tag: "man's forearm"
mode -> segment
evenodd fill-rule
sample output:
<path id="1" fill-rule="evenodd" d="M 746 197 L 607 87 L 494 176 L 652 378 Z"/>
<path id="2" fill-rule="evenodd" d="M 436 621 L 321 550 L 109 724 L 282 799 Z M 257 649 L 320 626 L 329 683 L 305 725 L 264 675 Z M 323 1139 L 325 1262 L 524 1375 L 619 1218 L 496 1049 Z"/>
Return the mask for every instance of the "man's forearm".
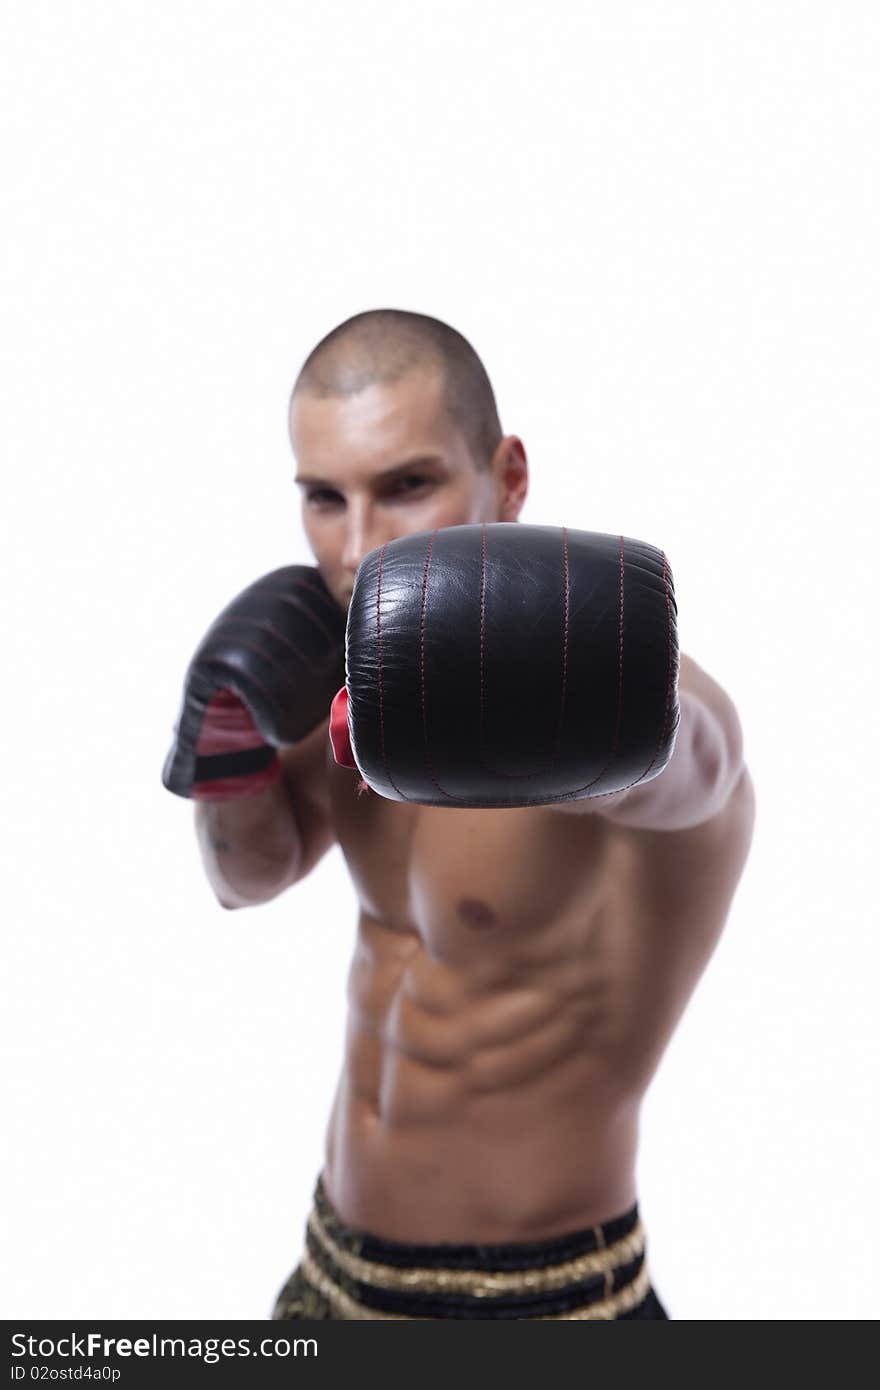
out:
<path id="1" fill-rule="evenodd" d="M 276 896 L 295 876 L 296 866 L 301 854 L 301 838 L 283 778 L 261 793 L 228 801 L 197 802 L 195 816 L 196 833 L 207 876 L 222 907 L 237 908 L 262 903 Z"/>
<path id="2" fill-rule="evenodd" d="M 705 822 L 724 805 L 741 771 L 742 758 L 735 755 L 732 741 L 717 713 L 698 696 L 683 690 L 680 694 L 681 720 L 673 753 L 665 769 L 655 778 L 620 794 L 616 804 L 604 808 L 599 796 L 597 811 L 615 821 L 633 828 L 668 830 L 684 829 Z"/>
<path id="3" fill-rule="evenodd" d="M 743 770 L 743 736 L 736 709 L 724 690 L 688 656 L 682 654 L 679 684 L 680 721 L 673 753 L 663 771 L 651 780 L 621 792 L 562 805 L 557 809 L 573 814 L 594 812 L 633 829 L 682 830 L 706 821 L 724 806 Z"/>

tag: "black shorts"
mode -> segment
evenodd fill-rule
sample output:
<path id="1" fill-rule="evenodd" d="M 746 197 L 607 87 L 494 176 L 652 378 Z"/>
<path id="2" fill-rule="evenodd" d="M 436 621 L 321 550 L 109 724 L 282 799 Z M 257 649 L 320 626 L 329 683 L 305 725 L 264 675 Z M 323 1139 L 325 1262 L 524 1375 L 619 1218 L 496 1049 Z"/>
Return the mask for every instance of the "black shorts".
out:
<path id="1" fill-rule="evenodd" d="M 274 1320 L 529 1319 L 552 1320 L 669 1319 L 650 1282 L 645 1253 L 646 1243 L 637 1205 L 610 1221 L 545 1241 L 496 1244 L 411 1244 L 388 1240 L 346 1226 L 328 1201 L 319 1176 L 307 1225 L 303 1257 L 278 1295 L 272 1315 Z"/>

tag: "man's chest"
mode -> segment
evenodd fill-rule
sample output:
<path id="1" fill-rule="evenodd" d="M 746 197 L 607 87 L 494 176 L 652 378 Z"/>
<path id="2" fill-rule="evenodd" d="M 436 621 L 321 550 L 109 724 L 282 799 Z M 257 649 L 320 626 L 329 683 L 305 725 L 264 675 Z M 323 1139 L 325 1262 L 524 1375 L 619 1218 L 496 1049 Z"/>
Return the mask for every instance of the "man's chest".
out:
<path id="1" fill-rule="evenodd" d="M 540 807 L 471 810 L 419 806 L 385 800 L 369 791 L 358 795 L 356 780 L 342 768 L 331 774 L 331 809 L 336 833 L 363 911 L 393 929 L 416 932 L 434 957 L 455 967 L 491 951 L 519 957 L 560 948 L 552 939 L 575 928 L 581 932 L 608 893 L 607 828 L 596 818 L 559 817 Z"/>

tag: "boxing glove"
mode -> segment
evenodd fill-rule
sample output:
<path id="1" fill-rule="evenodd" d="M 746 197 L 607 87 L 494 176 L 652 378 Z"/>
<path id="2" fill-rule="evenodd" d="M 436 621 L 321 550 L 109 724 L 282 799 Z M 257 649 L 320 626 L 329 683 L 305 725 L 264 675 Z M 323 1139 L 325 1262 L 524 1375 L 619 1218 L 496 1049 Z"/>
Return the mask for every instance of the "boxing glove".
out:
<path id="1" fill-rule="evenodd" d="M 203 800 L 225 800 L 253 794 L 272 784 L 282 773 L 276 748 L 297 743 L 328 714 L 329 702 L 344 673 L 345 614 L 331 595 L 316 568 L 298 565 L 274 569 L 244 590 L 221 612 L 196 649 L 186 674 L 181 708 L 162 774 L 163 786 L 178 795 Z"/>
<path id="2" fill-rule="evenodd" d="M 386 798 L 440 806 L 493 807 L 554 803 L 618 792 L 658 776 L 671 757 L 679 721 L 677 615 L 672 575 L 665 555 L 653 546 L 621 536 L 517 523 L 465 524 L 401 537 L 367 554 L 357 572 L 347 620 L 345 685 L 332 704 L 331 732 L 337 762 L 356 766 L 367 785 Z"/>

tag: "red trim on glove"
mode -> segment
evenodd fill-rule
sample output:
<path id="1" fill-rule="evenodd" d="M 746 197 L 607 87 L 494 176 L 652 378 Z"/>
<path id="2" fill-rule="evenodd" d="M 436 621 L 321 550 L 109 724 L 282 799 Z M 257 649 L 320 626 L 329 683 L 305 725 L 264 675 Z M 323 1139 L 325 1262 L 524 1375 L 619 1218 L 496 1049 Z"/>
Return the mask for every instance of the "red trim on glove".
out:
<path id="1" fill-rule="evenodd" d="M 335 761 L 339 765 L 357 769 L 350 743 L 348 727 L 347 691 L 344 685 L 333 698 L 330 708 L 329 734 Z"/>
<path id="2" fill-rule="evenodd" d="M 267 747 L 247 706 L 230 690 L 222 688 L 213 695 L 207 705 L 195 747 L 197 758 L 204 758 L 245 752 Z M 207 778 L 193 783 L 191 795 L 194 800 L 223 801 L 238 799 L 264 791 L 281 778 L 282 768 L 277 754 L 269 765 L 257 771 L 235 776 Z"/>
<path id="3" fill-rule="evenodd" d="M 262 792 L 279 780 L 282 774 L 282 765 L 276 755 L 275 761 L 268 767 L 260 772 L 238 777 L 208 780 L 194 783 L 190 794 L 193 800 L 208 801 L 225 801 L 236 800 Z"/>
<path id="4" fill-rule="evenodd" d="M 235 753 L 261 746 L 265 743 L 258 731 L 248 707 L 229 689 L 220 689 L 212 697 L 207 705 L 195 747 L 196 754 L 200 756 Z"/>

